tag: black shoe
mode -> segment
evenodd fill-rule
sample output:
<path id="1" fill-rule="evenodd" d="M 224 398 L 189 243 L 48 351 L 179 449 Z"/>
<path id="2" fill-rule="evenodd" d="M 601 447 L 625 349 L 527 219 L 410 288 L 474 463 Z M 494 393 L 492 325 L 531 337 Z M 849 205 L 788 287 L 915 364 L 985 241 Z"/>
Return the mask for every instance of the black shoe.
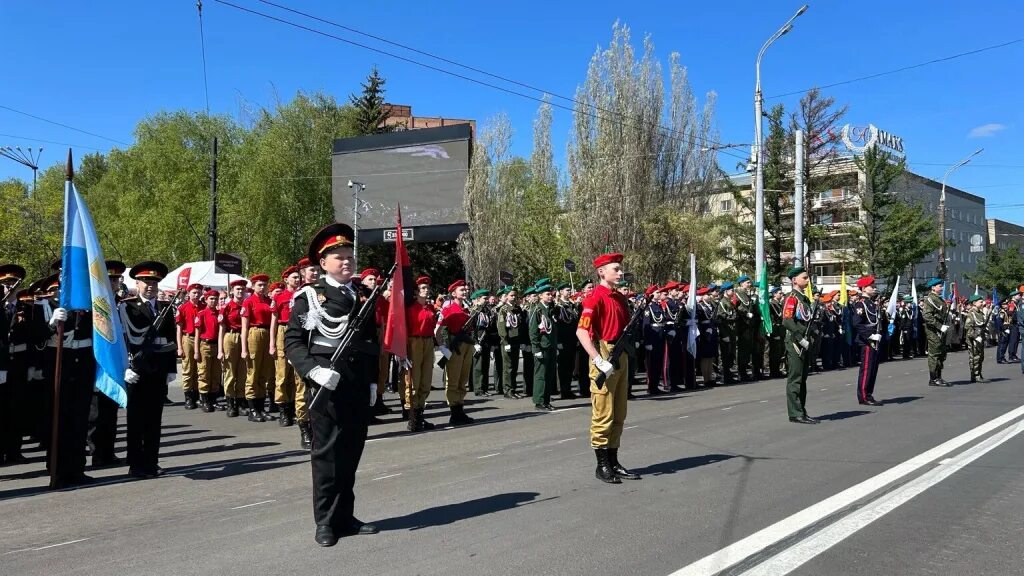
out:
<path id="1" fill-rule="evenodd" d="M 80 474 L 68 480 L 66 484 L 69 485 L 87 485 L 91 484 L 95 482 L 94 478 L 84 474 Z"/>
<path id="2" fill-rule="evenodd" d="M 373 407 L 373 411 L 375 415 L 384 415 L 389 414 L 393 411 L 382 402 L 378 401 Z"/>
<path id="3" fill-rule="evenodd" d="M 656 396 L 665 394 L 665 392 L 659 388 L 657 387 L 647 388 L 647 392 L 649 396 Z"/>
<path id="4" fill-rule="evenodd" d="M 210 399 L 209 394 L 201 393 L 200 398 L 199 406 L 202 411 L 208 413 L 216 411 Z"/>
<path id="5" fill-rule="evenodd" d="M 128 473 L 129 477 L 140 479 L 149 479 L 153 477 L 148 471 L 133 467 L 130 467 Z"/>
<path id="6" fill-rule="evenodd" d="M 407 431 L 415 433 L 423 431 L 423 425 L 421 421 L 417 418 L 409 418 L 407 422 Z"/>
<path id="7" fill-rule="evenodd" d="M 559 399 L 566 400 L 572 400 L 580 398 L 574 393 L 570 392 L 569 393 L 561 395 Z"/>
<path id="8" fill-rule="evenodd" d="M 384 424 L 385 422 L 374 415 L 371 414 L 368 421 L 368 425 L 377 425 Z"/>
<path id="9" fill-rule="evenodd" d="M 163 401 L 164 405 L 167 406 L 173 405 L 175 403 L 168 397 L 166 395 Z"/>
<path id="10" fill-rule="evenodd" d="M 184 406 L 186 410 L 192 410 L 197 408 L 196 399 L 192 397 L 192 392 L 186 390 L 185 397 L 185 404 Z"/>
<path id="11" fill-rule="evenodd" d="M 542 404 L 535 404 L 535 408 L 534 406 L 535 411 L 542 411 L 546 412 L 550 410 L 548 408 L 546 405 Z"/>
<path id="12" fill-rule="evenodd" d="M 805 414 L 804 413 L 803 418 L 803 419 L 809 423 L 814 424 L 818 424 L 820 420 L 811 417 Z"/>
<path id="13" fill-rule="evenodd" d="M 516 392 L 517 393 L 513 393 L 513 398 L 518 400 L 519 399 L 523 399 L 528 397 L 524 394 Z"/>
<path id="14" fill-rule="evenodd" d="M 357 519 L 353 518 L 349 526 L 347 526 L 341 531 L 346 535 L 371 535 L 379 533 L 379 530 L 377 526 L 371 523 L 363 523 Z"/>
<path id="15" fill-rule="evenodd" d="M 626 469 L 620 464 L 617 458 L 618 448 L 608 449 L 609 464 L 610 464 L 613 474 L 618 478 L 632 480 L 640 480 L 641 476 Z"/>
<path id="16" fill-rule="evenodd" d="M 627 392 L 627 400 L 636 400 L 637 398 L 638 397 L 631 392 Z"/>
<path id="17" fill-rule="evenodd" d="M 453 426 L 457 426 L 474 423 L 476 420 L 465 414 L 464 407 L 463 405 L 453 405 L 450 407 L 451 413 L 449 424 Z"/>
<path id="18" fill-rule="evenodd" d="M 115 456 L 111 456 L 106 458 L 98 458 L 94 456 L 92 460 L 92 468 L 100 468 L 116 466 L 123 465 L 123 460 Z"/>
<path id="19" fill-rule="evenodd" d="M 812 421 L 806 418 L 802 417 L 789 417 L 789 421 L 793 423 L 808 424 L 816 424 L 816 421 Z"/>
<path id="20" fill-rule="evenodd" d="M 864 401 L 860 401 L 859 404 L 863 405 L 876 406 L 880 406 L 883 404 L 881 403 L 869 398 L 870 399 L 868 399 Z"/>
<path id="21" fill-rule="evenodd" d="M 308 451 L 311 449 L 311 438 L 309 424 L 308 420 L 297 424 L 300 432 L 300 449 Z"/>
<path id="22" fill-rule="evenodd" d="M 240 401 L 234 398 L 227 398 L 227 409 L 226 416 L 230 418 L 239 417 L 239 409 L 238 405 Z"/>
<path id="23" fill-rule="evenodd" d="M 329 526 L 322 526 L 318 525 L 315 534 L 315 542 L 322 547 L 329 547 L 333 546 L 337 543 L 338 539 L 334 532 L 333 528 Z"/>
<path id="24" fill-rule="evenodd" d="M 281 410 L 281 414 L 278 421 L 280 427 L 286 427 L 291 426 L 293 422 L 291 417 L 290 408 L 290 404 L 286 403 L 282 403 L 280 406 Z"/>
<path id="25" fill-rule="evenodd" d="M 991 381 L 983 377 L 979 377 L 977 380 L 978 383 L 988 383 Z"/>
<path id="26" fill-rule="evenodd" d="M 269 405 L 269 408 L 268 413 L 279 413 L 280 411 L 280 405 L 275 402 L 276 401 L 271 401 Z"/>
<path id="27" fill-rule="evenodd" d="M 606 483 L 615 484 L 620 484 L 621 480 L 615 474 L 611 467 L 609 460 L 608 451 L 606 448 L 596 448 L 595 452 L 597 460 L 597 466 L 595 472 L 595 477 Z"/>
<path id="28" fill-rule="evenodd" d="M 544 406 L 547 411 L 555 411 L 555 407 L 552 404 L 548 403 L 544 405 Z"/>

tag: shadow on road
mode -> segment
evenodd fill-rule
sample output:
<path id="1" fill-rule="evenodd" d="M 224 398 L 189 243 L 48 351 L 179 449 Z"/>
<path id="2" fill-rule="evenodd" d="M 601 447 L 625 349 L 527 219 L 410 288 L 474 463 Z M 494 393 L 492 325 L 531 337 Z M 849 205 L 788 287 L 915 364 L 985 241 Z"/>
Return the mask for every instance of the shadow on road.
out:
<path id="1" fill-rule="evenodd" d="M 852 411 L 841 411 L 830 414 L 818 416 L 817 419 L 823 421 L 838 421 L 873 413 L 865 410 L 854 410 Z"/>
<path id="2" fill-rule="evenodd" d="M 300 450 L 293 450 L 280 453 L 237 460 L 226 460 L 204 464 L 201 469 L 177 474 L 183 477 L 193 480 L 210 480 L 264 471 L 272 469 L 308 463 L 308 452 Z M 284 459 L 301 455 L 299 460 L 284 462 L 278 461 Z M 175 469 L 169 469 L 168 473 L 175 474 Z"/>
<path id="3" fill-rule="evenodd" d="M 187 455 L 204 454 L 254 448 L 263 448 L 281 445 L 277 442 L 243 442 L 234 444 L 181 450 L 173 452 L 160 452 L 160 458 L 164 459 Z"/>
<path id="4" fill-rule="evenodd" d="M 525 504 L 535 502 L 540 493 L 533 492 L 515 492 L 489 496 L 482 498 L 420 510 L 409 515 L 381 520 L 373 522 L 383 531 L 414 530 L 436 526 L 448 525 L 459 521 L 482 516 L 515 508 Z"/>
<path id="5" fill-rule="evenodd" d="M 173 446 L 183 445 L 192 443 L 213 441 L 230 439 L 236 437 L 229 435 L 208 435 L 206 436 L 202 436 L 191 438 L 184 438 L 167 441 L 161 441 L 161 448 L 165 448 Z M 168 435 L 164 435 L 165 438 Z"/>
<path id="6" fill-rule="evenodd" d="M 672 474 L 678 472 L 735 458 L 736 455 L 717 453 L 678 459 L 651 465 L 638 469 L 631 470 L 638 474 L 655 476 Z"/>
<path id="7" fill-rule="evenodd" d="M 881 401 L 883 405 L 896 404 L 903 404 L 918 400 L 924 398 L 921 396 L 905 396 L 895 398 L 885 399 Z"/>

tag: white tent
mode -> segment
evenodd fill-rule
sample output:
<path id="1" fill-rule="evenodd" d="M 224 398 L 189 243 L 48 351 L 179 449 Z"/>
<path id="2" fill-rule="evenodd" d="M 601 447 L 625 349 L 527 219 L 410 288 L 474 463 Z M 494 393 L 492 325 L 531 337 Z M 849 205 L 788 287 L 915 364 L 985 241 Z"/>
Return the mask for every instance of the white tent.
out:
<path id="1" fill-rule="evenodd" d="M 214 288 L 220 290 L 226 290 L 230 281 L 236 280 L 241 277 L 234 275 L 230 275 L 216 272 L 214 261 L 197 261 L 183 264 L 170 272 L 166 278 L 159 283 L 159 289 L 163 291 L 172 291 L 185 288 L 191 284 L 198 283 L 208 288 Z"/>

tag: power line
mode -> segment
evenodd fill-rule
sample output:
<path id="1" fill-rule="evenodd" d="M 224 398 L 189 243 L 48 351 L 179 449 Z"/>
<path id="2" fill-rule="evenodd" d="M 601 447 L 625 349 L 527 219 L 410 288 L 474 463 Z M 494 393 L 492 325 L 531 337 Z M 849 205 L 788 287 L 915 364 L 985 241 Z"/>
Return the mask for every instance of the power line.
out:
<path id="1" fill-rule="evenodd" d="M 126 146 L 131 144 L 74 127 L 29 113 L 9 107 L 10 106 L 0 105 L 0 109 L 3 109 L 22 115 L 55 125 L 81 133 Z"/>
<path id="2" fill-rule="evenodd" d="M 842 81 L 797 91 L 788 92 L 767 97 L 767 99 L 774 99 L 799 94 L 803 94 L 814 88 L 821 89 L 825 89 L 853 83 L 876 78 L 901 72 L 963 57 L 983 52 L 997 49 L 1024 42 L 1024 38 L 1019 38 L 1010 41 L 956 54 L 902 67 L 895 69 Z"/>
<path id="3" fill-rule="evenodd" d="M 577 112 L 572 107 L 550 102 L 541 98 L 481 80 L 462 74 L 345 38 L 301 24 L 223 0 L 213 0 L 218 3 L 244 12 L 345 43 L 434 71 L 516 96 L 549 105 L 572 112 Z M 532 86 L 489 73 L 480 71 L 480 73 L 514 84 L 574 102 L 582 106 L 604 111 L 601 107 L 575 100 L 564 96 L 560 96 Z M 693 133 L 681 132 L 679 136 L 672 135 L 675 131 L 656 123 L 652 125 L 657 129 L 668 133 L 667 137 L 674 140 L 681 140 Z M 263 2 L 296 13 L 348 30 L 347 27 L 269 2 Z M 416 49 L 405 48 L 474 71 L 478 70 Z M 717 151 L 723 154 L 744 161 L 748 160 L 746 156 L 741 156 L 721 150 Z M 701 142 L 716 145 L 723 144 L 709 138 L 697 135 Z M 584 112 L 595 119 L 607 119 L 593 113 Z M 605 111 L 611 114 L 628 118 L 625 114 L 612 111 Z M 378 38 L 368 34 L 360 33 L 373 38 Z M 645 127 L 644 123 L 633 126 Z M 403 45 L 386 41 L 397 46 Z M 619 124 L 628 124 L 620 120 Z"/>
<path id="4" fill-rule="evenodd" d="M 71 147 L 76 148 L 97 151 L 102 152 L 105 150 L 102 149 L 63 142 L 53 141 L 41 139 L 2 133 L 0 133 L 0 137 L 4 137 L 30 141 Z"/>
<path id="5" fill-rule="evenodd" d="M 1010 168 L 1017 169 L 1024 168 L 1024 165 L 994 164 L 970 163 L 963 166 L 964 168 L 975 167 L 1002 168 Z M 913 165 L 924 166 L 937 166 L 944 167 L 953 166 L 955 163 L 937 163 L 915 162 L 909 162 Z"/>
<path id="6" fill-rule="evenodd" d="M 204 91 L 207 115 L 210 115 L 209 97 L 207 74 L 207 70 L 205 50 L 205 42 L 202 15 L 202 0 L 197 0 L 197 6 L 199 27 L 201 42 L 202 65 L 203 69 Z"/>

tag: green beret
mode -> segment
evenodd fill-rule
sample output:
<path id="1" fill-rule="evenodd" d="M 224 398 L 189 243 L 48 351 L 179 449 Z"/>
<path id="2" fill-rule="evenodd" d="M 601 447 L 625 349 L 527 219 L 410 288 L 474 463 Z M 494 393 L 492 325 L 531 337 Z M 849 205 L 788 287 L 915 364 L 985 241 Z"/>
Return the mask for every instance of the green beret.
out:
<path id="1" fill-rule="evenodd" d="M 792 279 L 805 271 L 805 267 L 798 266 L 790 269 L 787 273 L 787 278 Z"/>
<path id="2" fill-rule="evenodd" d="M 471 299 L 475 299 L 482 296 L 486 296 L 490 294 L 490 290 L 483 288 L 474 291 L 471 295 Z"/>
<path id="3" fill-rule="evenodd" d="M 537 280 L 534 284 L 535 288 L 537 286 L 541 286 L 550 284 L 551 280 L 549 277 L 545 277 Z"/>
<path id="4" fill-rule="evenodd" d="M 540 286 L 535 286 L 533 289 L 535 294 L 540 294 L 546 292 L 554 291 L 554 287 L 549 284 L 545 284 Z"/>
<path id="5" fill-rule="evenodd" d="M 622 287 L 627 287 L 631 284 L 630 283 L 624 279 L 621 279 L 617 284 L 617 286 Z"/>
<path id="6" fill-rule="evenodd" d="M 977 301 L 982 300 L 985 298 L 979 294 L 971 295 L 968 299 L 968 304 L 972 304 Z"/>
<path id="7" fill-rule="evenodd" d="M 909 303 L 913 303 L 913 297 L 910 295 L 906 295 L 903 297 L 903 301 Z"/>
<path id="8" fill-rule="evenodd" d="M 530 295 L 535 293 L 535 286 L 531 286 L 526 289 L 522 292 L 522 295 L 525 296 Z"/>
<path id="9" fill-rule="evenodd" d="M 560 290 L 571 287 L 570 283 L 566 282 L 560 282 L 555 288 L 555 289 L 560 291 Z"/>

